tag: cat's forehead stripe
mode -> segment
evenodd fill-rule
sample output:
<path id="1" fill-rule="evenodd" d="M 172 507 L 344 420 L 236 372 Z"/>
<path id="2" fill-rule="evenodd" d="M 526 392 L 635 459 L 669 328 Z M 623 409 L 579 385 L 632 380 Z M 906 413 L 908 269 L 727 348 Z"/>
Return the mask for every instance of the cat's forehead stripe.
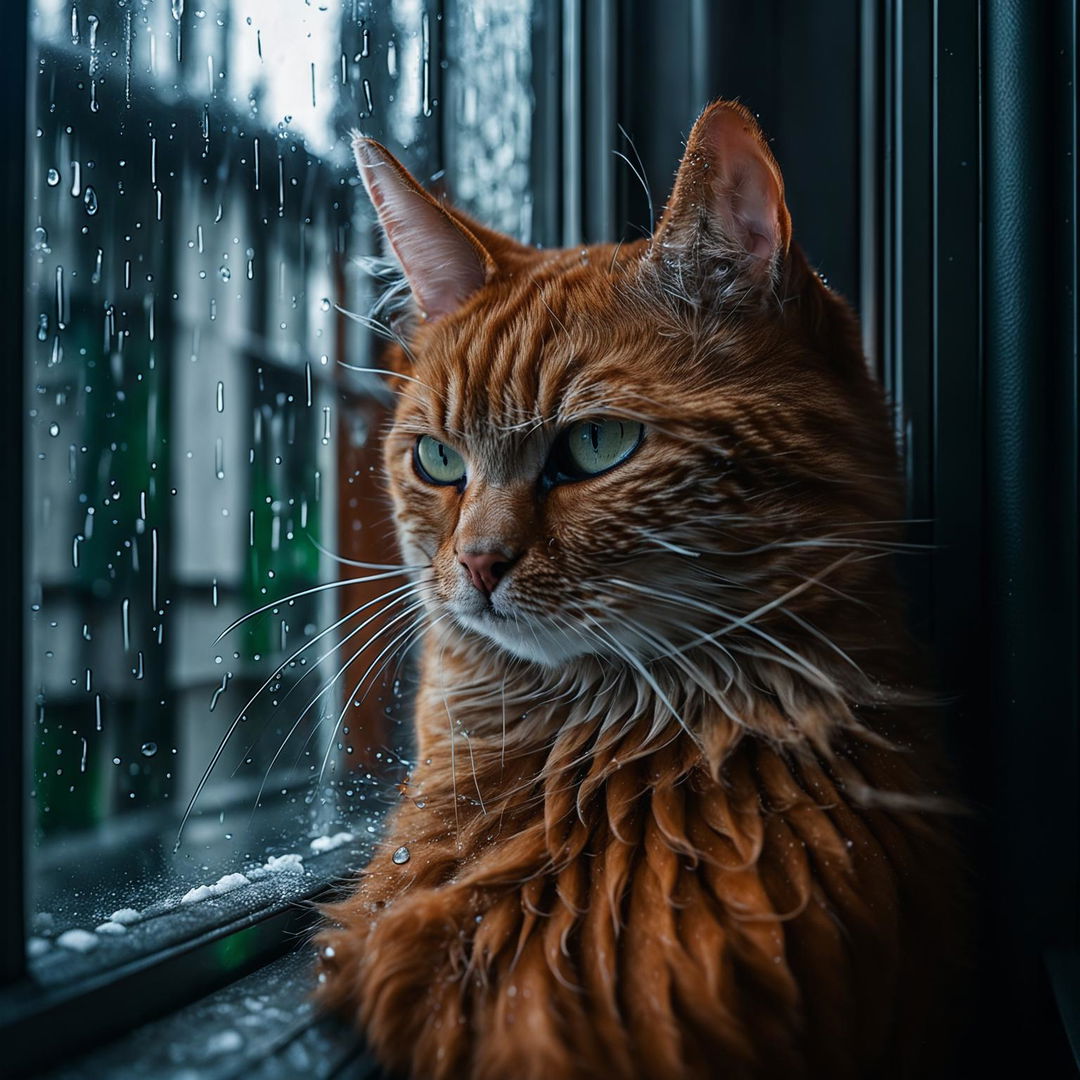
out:
<path id="1" fill-rule="evenodd" d="M 500 304 L 491 306 L 482 319 L 470 319 L 468 337 L 457 342 L 457 354 L 444 372 L 446 383 L 443 422 L 446 431 L 466 432 L 492 423 L 509 428 L 552 413 L 564 388 L 570 342 L 551 298 L 546 298 L 534 283 L 524 282 Z"/>

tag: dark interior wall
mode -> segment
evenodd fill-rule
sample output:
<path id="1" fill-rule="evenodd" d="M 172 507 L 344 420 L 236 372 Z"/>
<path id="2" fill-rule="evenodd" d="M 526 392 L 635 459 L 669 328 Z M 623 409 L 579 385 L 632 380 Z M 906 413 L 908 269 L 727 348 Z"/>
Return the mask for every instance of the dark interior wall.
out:
<path id="1" fill-rule="evenodd" d="M 796 238 L 814 265 L 844 297 L 859 306 L 859 5 L 857 0 L 778 0 L 749 4 L 732 0 L 704 3 L 686 2 L 659 5 L 645 0 L 633 0 L 621 6 L 621 120 L 644 161 L 658 214 L 665 200 L 691 124 L 704 105 L 717 98 L 739 99 L 755 113 L 771 143 L 783 173 Z M 619 221 L 624 236 L 649 218 L 643 193 L 629 169 L 624 169 L 619 190 L 623 208 Z"/>

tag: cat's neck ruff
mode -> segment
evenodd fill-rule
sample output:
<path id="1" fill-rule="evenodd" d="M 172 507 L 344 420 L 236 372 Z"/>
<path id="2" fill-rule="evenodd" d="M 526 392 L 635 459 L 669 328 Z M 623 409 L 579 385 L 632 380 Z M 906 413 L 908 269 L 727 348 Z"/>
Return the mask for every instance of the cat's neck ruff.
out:
<path id="1" fill-rule="evenodd" d="M 861 674 L 841 670 L 825 656 L 803 657 L 813 676 L 771 660 L 747 657 L 734 664 L 730 657 L 701 646 L 671 656 L 646 659 L 590 654 L 576 657 L 557 667 L 524 661 L 471 632 L 444 622 L 429 630 L 424 646 L 421 686 L 421 714 L 440 718 L 431 731 L 420 731 L 421 751 L 425 742 L 452 740 L 474 754 L 479 750 L 518 755 L 550 750 L 552 759 L 559 757 L 558 744 L 568 740 L 586 747 L 609 746 L 613 738 L 634 743 L 634 756 L 643 756 L 677 738 L 693 743 L 716 772 L 728 752 L 747 734 L 780 748 L 830 757 L 835 740 L 846 733 L 884 742 L 886 737 L 874 731 L 873 718 L 879 707 L 918 703 L 903 692 Z"/>

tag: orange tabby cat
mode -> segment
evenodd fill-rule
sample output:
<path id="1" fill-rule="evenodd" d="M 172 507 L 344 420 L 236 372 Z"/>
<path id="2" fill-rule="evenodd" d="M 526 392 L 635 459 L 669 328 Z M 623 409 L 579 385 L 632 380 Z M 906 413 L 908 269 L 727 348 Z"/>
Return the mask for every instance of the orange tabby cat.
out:
<path id="1" fill-rule="evenodd" d="M 383 1063 L 420 1079 L 926 1076 L 935 986 L 950 940 L 956 873 L 943 828 L 927 709 L 918 705 L 891 562 L 902 504 L 892 435 L 881 392 L 865 368 L 854 315 L 812 272 L 792 239 L 780 172 L 750 113 L 723 101 L 708 108 L 694 125 L 670 201 L 653 237 L 633 244 L 538 252 L 486 229 L 427 195 L 384 147 L 357 137 L 359 171 L 411 289 L 416 315 L 394 362 L 399 402 L 384 454 L 403 556 L 417 571 L 427 619 L 416 713 L 418 762 L 378 852 L 321 934 L 321 1000 L 355 1018 Z"/>

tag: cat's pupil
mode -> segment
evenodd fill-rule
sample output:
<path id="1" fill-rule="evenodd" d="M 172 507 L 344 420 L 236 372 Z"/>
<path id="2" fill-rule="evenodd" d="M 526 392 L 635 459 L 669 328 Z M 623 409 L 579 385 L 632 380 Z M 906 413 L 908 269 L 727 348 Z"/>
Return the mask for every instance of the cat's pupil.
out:
<path id="1" fill-rule="evenodd" d="M 438 443 L 437 448 L 439 456 L 444 466 L 448 466 L 448 458 L 444 444 Z"/>
<path id="2" fill-rule="evenodd" d="M 595 424 L 590 424 L 589 432 L 593 449 L 595 453 L 599 446 L 599 426 Z"/>

